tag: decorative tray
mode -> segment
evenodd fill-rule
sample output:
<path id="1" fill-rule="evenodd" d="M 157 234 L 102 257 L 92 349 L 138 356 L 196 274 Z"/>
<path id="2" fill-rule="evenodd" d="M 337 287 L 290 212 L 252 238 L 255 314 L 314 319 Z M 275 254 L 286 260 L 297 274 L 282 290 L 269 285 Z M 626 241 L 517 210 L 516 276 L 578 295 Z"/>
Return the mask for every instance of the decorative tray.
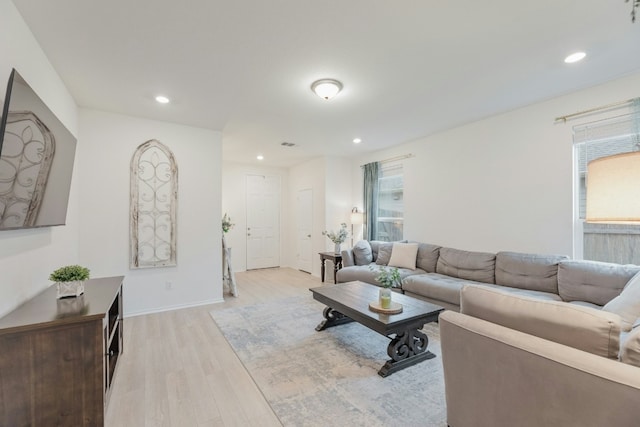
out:
<path id="1" fill-rule="evenodd" d="M 397 314 L 402 312 L 403 308 L 401 304 L 396 302 L 391 301 L 391 307 L 387 309 L 388 308 L 382 308 L 379 302 L 375 301 L 369 303 L 369 309 L 375 312 L 385 314 Z"/>

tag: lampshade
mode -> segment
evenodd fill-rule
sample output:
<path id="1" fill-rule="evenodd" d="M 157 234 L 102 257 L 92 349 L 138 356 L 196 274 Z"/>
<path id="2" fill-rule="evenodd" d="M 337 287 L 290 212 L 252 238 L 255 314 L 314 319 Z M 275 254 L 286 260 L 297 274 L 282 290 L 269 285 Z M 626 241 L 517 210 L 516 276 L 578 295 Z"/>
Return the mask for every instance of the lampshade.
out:
<path id="1" fill-rule="evenodd" d="M 322 98 L 327 100 L 332 98 L 340 92 L 342 88 L 342 85 L 339 81 L 331 79 L 323 79 L 314 82 L 311 86 L 312 91 Z"/>
<path id="2" fill-rule="evenodd" d="M 586 221 L 602 223 L 633 223 L 640 222 L 640 152 L 632 152 L 600 158 L 589 162 L 588 166 L 586 203 L 587 203 Z"/>
<path id="3" fill-rule="evenodd" d="M 363 213 L 361 212 L 352 212 L 351 215 L 351 223 L 354 225 L 359 225 L 363 223 Z"/>

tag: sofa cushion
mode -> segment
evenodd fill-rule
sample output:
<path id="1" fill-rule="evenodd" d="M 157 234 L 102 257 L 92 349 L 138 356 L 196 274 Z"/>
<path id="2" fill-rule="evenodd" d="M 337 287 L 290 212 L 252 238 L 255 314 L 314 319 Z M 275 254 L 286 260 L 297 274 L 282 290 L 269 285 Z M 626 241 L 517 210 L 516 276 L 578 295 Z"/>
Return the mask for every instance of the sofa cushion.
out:
<path id="1" fill-rule="evenodd" d="M 379 243 L 378 248 L 377 256 L 375 260 L 376 264 L 381 265 L 388 265 L 389 260 L 390 260 L 393 247 L 393 243 L 387 242 Z"/>
<path id="2" fill-rule="evenodd" d="M 602 309 L 602 306 L 588 302 L 582 301 L 571 301 L 566 303 L 576 305 L 578 306 L 587 307 L 600 310 Z M 560 300 L 562 300 L 561 297 Z"/>
<path id="3" fill-rule="evenodd" d="M 640 327 L 635 327 L 625 338 L 621 343 L 620 356 L 620 361 L 629 364 L 640 367 Z"/>
<path id="4" fill-rule="evenodd" d="M 373 262 L 373 255 L 371 246 L 369 242 L 365 240 L 361 240 L 355 244 L 352 250 L 353 252 L 355 265 L 367 265 Z"/>
<path id="5" fill-rule="evenodd" d="M 623 288 L 632 277 L 640 271 L 640 267 L 633 265 L 624 265 L 594 261 L 574 260 L 560 261 L 558 272 L 558 288 L 559 294 L 564 301 L 584 301 L 603 306 L 621 293 Z"/>
<path id="6" fill-rule="evenodd" d="M 430 273 L 428 274 L 412 275 L 404 280 L 402 286 L 403 290 L 428 298 L 449 303 L 458 306 L 460 305 L 460 291 L 463 286 L 470 284 L 481 284 L 481 282 L 470 281 L 452 277 L 436 273 Z"/>
<path id="7" fill-rule="evenodd" d="M 376 260 L 378 255 L 378 250 L 381 243 L 385 243 L 384 242 L 372 240 L 373 241 L 369 241 L 372 250 L 373 262 L 377 261 Z"/>
<path id="8" fill-rule="evenodd" d="M 473 252 L 450 248 L 440 248 L 436 269 L 437 273 L 468 280 L 489 283 L 495 283 L 495 277 L 494 273 L 495 267 L 495 254 L 480 252 Z"/>
<path id="9" fill-rule="evenodd" d="M 615 313 L 621 316 L 624 330 L 629 331 L 640 316 L 640 273 L 637 273 L 625 286 L 620 294 L 602 307 L 602 310 Z"/>
<path id="10" fill-rule="evenodd" d="M 513 295 L 528 297 L 533 298 L 540 300 L 551 301 L 562 301 L 562 299 L 555 293 L 526 289 L 510 287 L 499 285 L 483 283 L 477 283 L 480 285 L 496 289 L 500 291 L 503 291 Z"/>
<path id="11" fill-rule="evenodd" d="M 393 243 L 391 256 L 387 265 L 391 267 L 406 268 L 413 270 L 416 268 L 416 261 L 418 249 L 418 243 Z"/>
<path id="12" fill-rule="evenodd" d="M 375 282 L 375 277 L 378 276 L 380 266 L 374 263 L 362 266 L 355 266 L 345 267 L 339 270 L 336 275 L 337 279 L 337 282 L 342 283 L 353 281 L 360 281 L 380 286 L 376 280 Z M 413 274 L 424 274 L 424 270 L 418 269 L 412 270 L 404 268 L 398 268 L 402 280 L 403 279 Z"/>
<path id="13" fill-rule="evenodd" d="M 545 255 L 510 252 L 499 252 L 496 254 L 495 275 L 495 283 L 501 285 L 517 288 L 533 290 L 558 294 L 558 285 L 557 281 L 558 263 L 569 258 L 567 256 L 557 255 Z"/>
<path id="14" fill-rule="evenodd" d="M 436 270 L 437 263 L 439 255 L 440 246 L 424 243 L 418 243 L 418 250 L 416 262 L 416 266 L 421 269 L 429 273 L 434 273 Z"/>
<path id="15" fill-rule="evenodd" d="M 466 314 L 513 329 L 608 358 L 617 359 L 620 345 L 621 319 L 615 314 L 556 301 L 544 301 L 532 298 L 514 295 L 501 290 L 482 286 L 465 286 L 461 291 L 461 313 Z"/>

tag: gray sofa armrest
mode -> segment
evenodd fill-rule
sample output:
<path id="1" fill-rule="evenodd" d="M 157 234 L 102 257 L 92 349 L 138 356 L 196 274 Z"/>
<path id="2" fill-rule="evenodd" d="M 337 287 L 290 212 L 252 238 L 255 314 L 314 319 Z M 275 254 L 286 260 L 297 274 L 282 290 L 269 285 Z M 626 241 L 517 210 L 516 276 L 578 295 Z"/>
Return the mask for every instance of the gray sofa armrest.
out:
<path id="1" fill-rule="evenodd" d="M 640 415 L 640 368 L 592 354 L 466 315 L 446 310 L 439 318 L 447 407 L 447 423 L 453 427 L 550 426 L 601 426 L 606 425 L 627 426 L 636 425 Z"/>
<path id="2" fill-rule="evenodd" d="M 342 258 L 342 263 L 343 267 L 354 266 L 355 264 L 354 257 L 352 249 L 346 249 L 341 252 Z"/>

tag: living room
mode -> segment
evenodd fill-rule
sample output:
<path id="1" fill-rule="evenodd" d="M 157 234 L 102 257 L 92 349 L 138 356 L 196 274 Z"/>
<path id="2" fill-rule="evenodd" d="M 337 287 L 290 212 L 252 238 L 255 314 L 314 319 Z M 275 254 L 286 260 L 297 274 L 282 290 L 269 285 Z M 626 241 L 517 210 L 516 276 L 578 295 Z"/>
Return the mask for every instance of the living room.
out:
<path id="1" fill-rule="evenodd" d="M 49 228 L 0 232 L 0 268 L 4 275 L 0 288 L 0 315 L 6 314 L 50 285 L 49 274 L 59 266 L 78 263 L 90 267 L 92 277 L 125 275 L 125 316 L 135 316 L 221 302 L 229 296 L 223 294 L 222 275 L 220 217 L 227 211 L 236 225 L 227 237 L 232 248 L 236 271 L 244 271 L 246 248 L 243 199 L 237 177 L 250 173 L 281 176 L 281 266 L 297 269 L 294 215 L 296 193 L 304 188 L 315 188 L 313 254 L 333 247 L 320 232 L 348 221 L 353 206 L 363 207 L 361 164 L 409 155 L 403 162 L 404 184 L 404 237 L 468 250 L 493 251 L 507 250 L 576 256 L 574 226 L 573 123 L 554 123 L 557 117 L 633 98 L 640 92 L 640 64 L 633 52 L 613 49 L 592 60 L 602 68 L 608 59 L 614 64 L 606 80 L 591 83 L 583 79 L 578 63 L 557 74 L 540 74 L 523 95 L 529 96 L 517 108 L 501 108 L 508 100 L 494 97 L 498 87 L 477 88 L 489 103 L 494 103 L 497 113 L 454 125 L 425 136 L 396 137 L 394 145 L 366 151 L 366 138 L 360 147 L 345 147 L 350 156 L 320 155 L 286 167 L 273 163 L 241 163 L 225 158 L 223 126 L 207 128 L 172 122 L 170 113 L 161 112 L 165 119 L 139 117 L 104 106 L 79 105 L 59 72 L 12 1 L 0 0 L 0 82 L 6 82 L 12 68 L 16 68 L 79 141 L 66 226 Z M 129 270 L 129 186 L 130 160 L 136 147 L 151 138 L 168 143 L 179 164 L 178 263 L 174 268 Z M 631 23 L 623 1 L 606 16 L 618 16 L 616 29 L 637 42 L 640 25 Z M 580 82 L 570 89 L 558 87 L 553 97 L 533 101 L 538 88 L 566 77 Z M 474 81 L 482 70 L 459 70 L 459 78 Z M 313 256 L 312 277 L 320 276 L 319 258 Z M 518 82 L 505 79 L 510 91 L 518 93 Z M 441 109 L 465 108 L 461 105 L 444 105 Z M 556 46 L 558 55 L 566 54 L 563 46 Z M 346 89 L 353 82 L 342 79 Z"/>

